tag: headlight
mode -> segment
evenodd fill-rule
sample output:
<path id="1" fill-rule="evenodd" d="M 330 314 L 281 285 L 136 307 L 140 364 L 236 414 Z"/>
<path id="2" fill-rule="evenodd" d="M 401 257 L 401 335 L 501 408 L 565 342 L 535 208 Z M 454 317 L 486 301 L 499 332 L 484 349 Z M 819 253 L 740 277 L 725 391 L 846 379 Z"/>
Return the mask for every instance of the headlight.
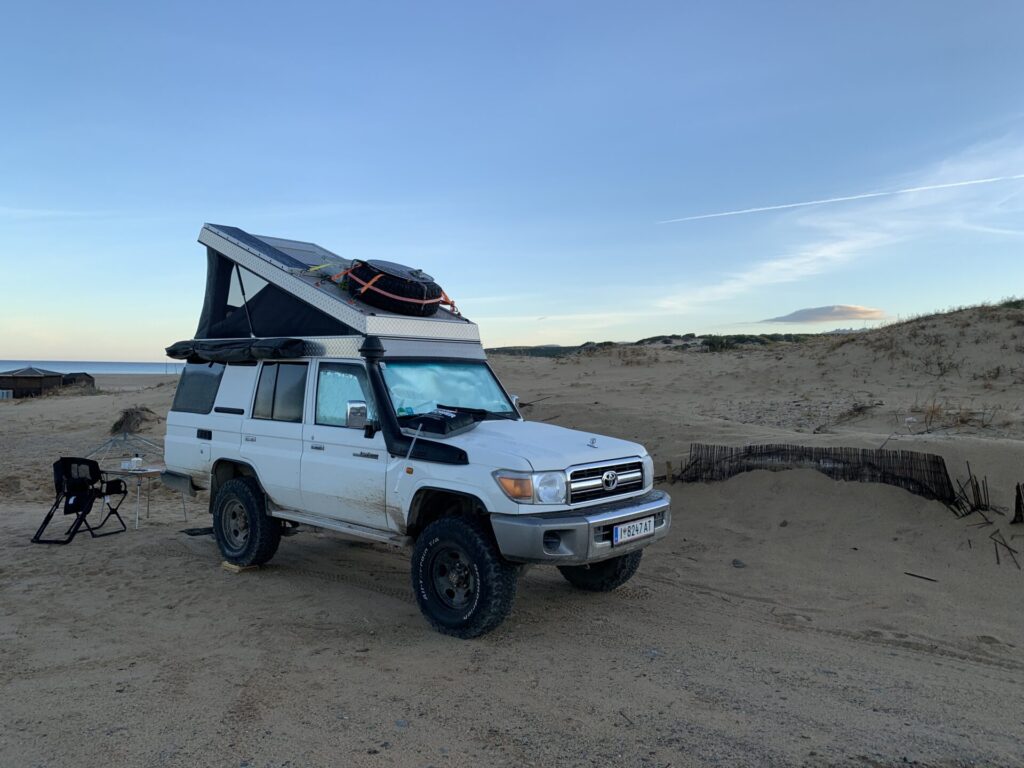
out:
<path id="1" fill-rule="evenodd" d="M 565 472 L 545 472 L 534 475 L 534 482 L 535 496 L 538 503 L 549 504 L 563 504 L 566 499 L 566 483 Z"/>
<path id="2" fill-rule="evenodd" d="M 654 466 L 653 459 L 650 455 L 646 455 L 642 458 L 644 482 L 644 490 L 650 490 L 653 486 Z M 667 482 L 671 482 L 671 477 L 669 477 Z"/>
<path id="3" fill-rule="evenodd" d="M 493 473 L 496 481 L 508 497 L 514 501 L 525 504 L 564 504 L 566 500 L 566 480 L 564 472 L 548 472 L 532 473 L 507 470 L 499 470 Z"/>

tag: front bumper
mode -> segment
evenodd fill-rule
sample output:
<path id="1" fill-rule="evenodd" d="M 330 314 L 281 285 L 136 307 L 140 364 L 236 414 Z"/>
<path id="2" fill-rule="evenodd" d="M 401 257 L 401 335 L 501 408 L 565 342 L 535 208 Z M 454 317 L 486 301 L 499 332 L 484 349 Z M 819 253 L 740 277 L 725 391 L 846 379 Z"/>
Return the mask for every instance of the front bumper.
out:
<path id="1" fill-rule="evenodd" d="M 540 515 L 513 515 L 491 514 L 490 519 L 499 548 L 504 558 L 516 562 L 557 564 L 581 564 L 599 561 L 638 550 L 665 536 L 671 525 L 670 496 L 663 491 L 652 491 L 644 495 L 584 509 Z M 612 531 L 614 525 L 651 516 L 655 518 L 654 535 L 613 546 Z"/>

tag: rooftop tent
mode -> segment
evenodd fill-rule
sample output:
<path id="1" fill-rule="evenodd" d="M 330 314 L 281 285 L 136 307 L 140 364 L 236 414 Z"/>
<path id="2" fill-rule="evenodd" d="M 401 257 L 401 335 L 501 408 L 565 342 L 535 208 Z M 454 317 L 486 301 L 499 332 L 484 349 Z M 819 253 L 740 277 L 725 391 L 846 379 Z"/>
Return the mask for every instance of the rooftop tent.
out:
<path id="1" fill-rule="evenodd" d="M 195 339 L 214 339 L 285 336 L 292 334 L 315 336 L 349 335 L 353 332 L 350 327 L 279 287 L 270 283 L 208 245 L 207 252 L 207 279 L 205 299 Z M 240 241 L 257 246 L 283 268 L 301 272 L 319 264 L 332 261 L 340 262 L 340 258 L 325 251 L 306 251 L 313 258 L 307 264 L 264 241 L 235 228 L 222 227 Z"/>
<path id="2" fill-rule="evenodd" d="M 429 318 L 413 317 L 394 313 L 371 306 L 343 291 L 339 285 L 327 278 L 350 269 L 353 263 L 313 243 L 254 235 L 235 227 L 205 224 L 200 233 L 199 242 L 206 246 L 208 266 L 205 299 L 195 338 L 199 340 L 279 337 L 308 337 L 369 335 L 479 342 L 478 326 L 459 315 L 441 308 Z"/>

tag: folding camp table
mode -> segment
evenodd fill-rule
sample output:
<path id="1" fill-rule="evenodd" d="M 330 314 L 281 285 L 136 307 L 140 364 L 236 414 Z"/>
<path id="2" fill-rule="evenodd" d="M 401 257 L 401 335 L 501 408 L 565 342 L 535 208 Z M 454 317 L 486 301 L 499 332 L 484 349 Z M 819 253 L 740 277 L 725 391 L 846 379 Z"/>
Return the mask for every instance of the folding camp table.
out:
<path id="1" fill-rule="evenodd" d="M 138 529 L 139 525 L 143 479 L 146 479 L 147 505 L 147 520 L 150 513 L 150 499 L 152 479 L 159 477 L 166 469 L 163 465 L 143 466 L 137 469 L 113 469 L 103 470 L 108 474 L 115 475 L 127 478 L 134 478 L 136 487 L 135 529 Z M 183 517 L 187 522 L 187 508 L 184 493 L 181 493 L 182 499 Z"/>

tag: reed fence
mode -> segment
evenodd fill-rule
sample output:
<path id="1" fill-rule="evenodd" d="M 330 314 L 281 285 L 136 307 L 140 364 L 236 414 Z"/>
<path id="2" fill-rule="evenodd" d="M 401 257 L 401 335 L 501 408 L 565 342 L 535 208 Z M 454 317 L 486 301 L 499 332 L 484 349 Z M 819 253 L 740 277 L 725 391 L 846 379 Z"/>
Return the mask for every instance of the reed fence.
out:
<path id="1" fill-rule="evenodd" d="M 756 470 L 779 471 L 802 468 L 814 469 L 835 480 L 890 484 L 926 498 L 953 504 L 957 497 L 944 460 L 941 456 L 919 452 L 841 447 L 817 447 L 783 444 L 766 444 L 737 447 L 696 443 L 691 445 L 689 460 L 675 479 L 685 482 L 721 481 L 741 473 Z"/>

